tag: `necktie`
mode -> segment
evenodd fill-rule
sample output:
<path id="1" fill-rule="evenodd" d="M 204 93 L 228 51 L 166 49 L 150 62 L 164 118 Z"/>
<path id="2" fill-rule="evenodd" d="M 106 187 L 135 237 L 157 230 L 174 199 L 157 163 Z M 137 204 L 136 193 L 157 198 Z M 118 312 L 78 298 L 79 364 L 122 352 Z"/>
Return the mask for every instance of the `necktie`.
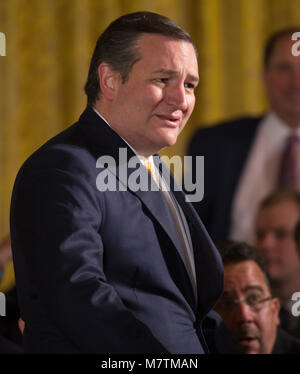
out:
<path id="1" fill-rule="evenodd" d="M 283 151 L 281 160 L 279 168 L 278 181 L 278 186 L 283 188 L 287 188 L 300 189 L 299 168 L 299 160 L 300 152 L 299 154 L 300 146 L 300 139 L 297 135 L 293 134 L 287 138 L 286 145 Z"/>
<path id="2" fill-rule="evenodd" d="M 190 277 L 196 300 L 197 300 L 197 289 L 193 249 L 187 222 L 183 212 L 170 191 L 164 186 L 164 182 L 162 182 L 162 189 L 160 186 L 153 164 L 149 161 L 145 161 L 144 164 L 148 171 L 151 175 L 157 185 L 160 189 L 169 207 L 178 236 L 186 265 L 188 273 Z"/>
<path id="3" fill-rule="evenodd" d="M 156 184 L 159 186 L 159 182 L 153 166 L 151 162 L 149 161 L 145 161 L 145 164 L 144 164 L 148 171 L 151 175 Z"/>

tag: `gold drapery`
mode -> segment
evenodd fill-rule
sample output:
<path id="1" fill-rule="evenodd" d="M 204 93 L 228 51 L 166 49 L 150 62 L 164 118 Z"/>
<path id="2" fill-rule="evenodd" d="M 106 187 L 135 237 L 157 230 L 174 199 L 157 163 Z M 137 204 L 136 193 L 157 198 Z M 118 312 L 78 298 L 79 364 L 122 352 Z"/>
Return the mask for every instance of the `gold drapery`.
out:
<path id="1" fill-rule="evenodd" d="M 168 16 L 190 32 L 199 51 L 199 63 L 200 83 L 197 89 L 197 100 L 194 113 L 176 145 L 162 152 L 170 156 L 176 154 L 183 155 L 189 138 L 198 126 L 244 114 L 259 114 L 266 108 L 267 104 L 261 80 L 261 65 L 263 43 L 270 33 L 284 26 L 296 25 L 300 24 L 300 0 L 0 0 L 0 31 L 6 35 L 6 56 L 0 56 L 0 241 L 9 231 L 9 209 L 12 186 L 18 169 L 26 158 L 45 141 L 74 122 L 85 107 L 86 101 L 83 88 L 87 75 L 88 66 L 97 37 L 112 20 L 123 14 L 135 11 L 146 10 L 157 12 Z"/>

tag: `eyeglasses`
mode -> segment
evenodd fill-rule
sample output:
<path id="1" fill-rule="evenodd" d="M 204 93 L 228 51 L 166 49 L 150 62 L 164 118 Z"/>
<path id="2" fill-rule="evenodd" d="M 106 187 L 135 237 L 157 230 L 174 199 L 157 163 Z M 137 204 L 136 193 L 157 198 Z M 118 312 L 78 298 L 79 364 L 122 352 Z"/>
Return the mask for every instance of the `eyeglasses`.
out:
<path id="1" fill-rule="evenodd" d="M 240 299 L 232 299 L 226 298 L 222 299 L 219 303 L 219 307 L 223 309 L 221 310 L 228 311 L 232 311 L 237 305 L 241 303 L 245 303 L 251 310 L 257 312 L 261 310 L 264 306 L 264 302 L 268 301 L 274 298 L 270 294 L 270 296 L 263 298 L 259 295 L 250 294 L 250 295 Z"/>

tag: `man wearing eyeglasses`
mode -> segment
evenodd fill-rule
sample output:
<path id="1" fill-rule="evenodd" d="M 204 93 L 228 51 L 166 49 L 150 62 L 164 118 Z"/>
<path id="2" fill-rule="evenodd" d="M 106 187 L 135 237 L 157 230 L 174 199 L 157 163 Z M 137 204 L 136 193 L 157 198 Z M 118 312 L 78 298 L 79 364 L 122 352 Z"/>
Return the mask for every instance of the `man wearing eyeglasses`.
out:
<path id="1" fill-rule="evenodd" d="M 242 353 L 249 354 L 277 354 L 300 353 L 300 341 L 279 328 L 279 314 L 280 304 L 278 298 L 272 296 L 271 293 L 264 262 L 255 248 L 249 246 L 244 243 L 233 242 L 229 242 L 220 248 L 224 265 L 224 292 L 222 297 L 216 306 L 216 310 L 222 317 L 226 325 L 240 345 Z"/>

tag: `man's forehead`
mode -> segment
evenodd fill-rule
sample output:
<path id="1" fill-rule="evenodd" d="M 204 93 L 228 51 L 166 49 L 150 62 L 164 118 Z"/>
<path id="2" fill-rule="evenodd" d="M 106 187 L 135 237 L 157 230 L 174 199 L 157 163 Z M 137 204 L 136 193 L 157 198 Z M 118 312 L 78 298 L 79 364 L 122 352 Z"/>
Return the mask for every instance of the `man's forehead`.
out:
<path id="1" fill-rule="evenodd" d="M 292 225 L 298 221 L 300 214 L 299 208 L 295 202 L 291 200 L 285 200 L 269 206 L 262 207 L 259 211 L 257 217 L 257 227 L 264 226 L 272 226 L 276 225 L 277 226 L 288 227 Z"/>
<path id="2" fill-rule="evenodd" d="M 274 45 L 272 53 L 270 57 L 270 62 L 275 61 L 275 62 L 283 59 L 289 58 L 295 62 L 299 62 L 300 64 L 300 56 L 294 56 L 292 53 L 292 45 L 296 42 L 292 40 L 290 36 L 285 36 L 277 40 L 275 45 Z"/>
<path id="3" fill-rule="evenodd" d="M 190 58 L 193 54 L 197 62 L 197 53 L 195 48 L 191 41 L 183 39 L 177 39 L 161 34 L 142 33 L 137 41 L 137 45 L 139 48 L 141 54 L 146 53 L 153 53 L 153 56 L 160 56 L 155 53 L 156 49 L 160 49 L 162 52 L 166 52 L 166 48 L 169 46 L 178 49 L 178 50 L 183 48 L 187 53 L 187 57 Z"/>
<path id="4" fill-rule="evenodd" d="M 140 38 L 139 45 L 139 52 L 141 59 L 136 63 L 144 67 L 147 72 L 153 75 L 161 73 L 166 74 L 171 77 L 175 77 L 183 73 L 192 81 L 197 85 L 199 81 L 198 64 L 197 58 L 192 43 L 184 40 L 180 40 L 169 38 L 159 34 L 145 34 Z"/>
<path id="5" fill-rule="evenodd" d="M 264 274 L 263 272 L 256 262 L 251 260 L 247 260 L 236 264 L 229 264 L 224 266 L 224 276 L 225 278 L 224 291 L 231 291 L 229 290 L 243 292 L 252 288 L 260 289 L 265 291 L 267 287 Z"/>

